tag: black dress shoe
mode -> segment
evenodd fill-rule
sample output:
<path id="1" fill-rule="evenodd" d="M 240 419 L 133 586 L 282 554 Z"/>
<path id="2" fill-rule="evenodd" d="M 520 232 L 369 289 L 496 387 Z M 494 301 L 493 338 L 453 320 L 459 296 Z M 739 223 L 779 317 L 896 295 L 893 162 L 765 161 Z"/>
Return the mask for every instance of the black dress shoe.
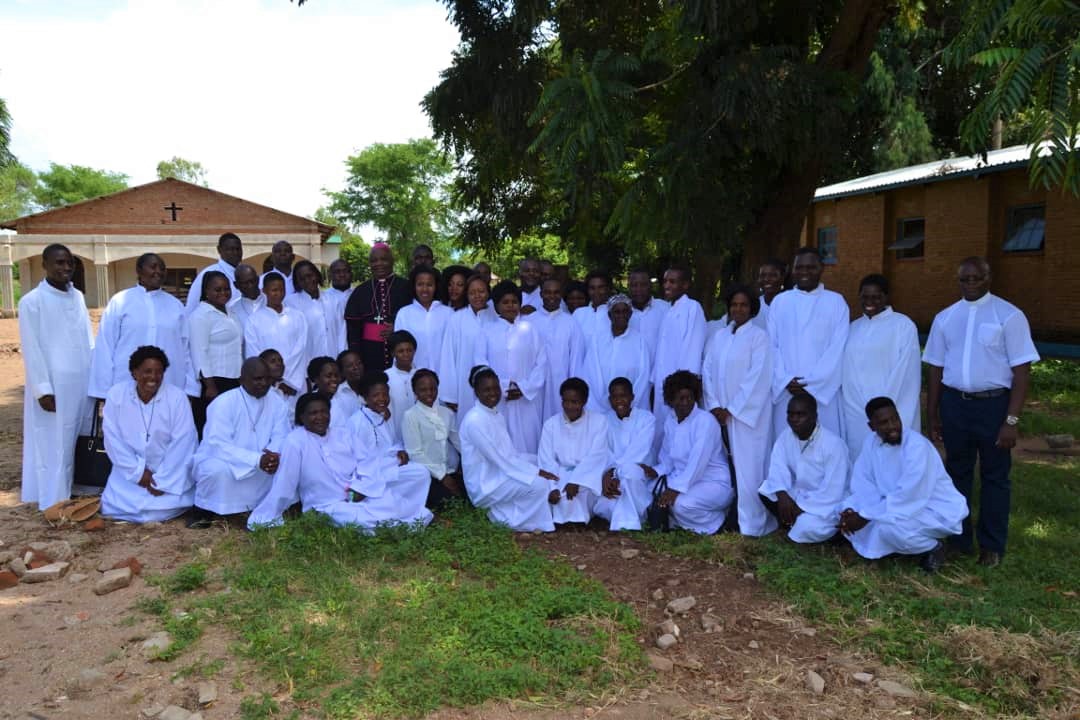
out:
<path id="1" fill-rule="evenodd" d="M 997 567 L 1002 562 L 1002 554 L 997 552 L 988 550 L 981 550 L 978 561 L 979 565 L 989 568 Z"/>
<path id="2" fill-rule="evenodd" d="M 921 559 L 919 564 L 921 569 L 928 574 L 933 574 L 940 570 L 945 564 L 945 547 L 943 543 L 938 541 L 934 548 L 924 554 Z"/>

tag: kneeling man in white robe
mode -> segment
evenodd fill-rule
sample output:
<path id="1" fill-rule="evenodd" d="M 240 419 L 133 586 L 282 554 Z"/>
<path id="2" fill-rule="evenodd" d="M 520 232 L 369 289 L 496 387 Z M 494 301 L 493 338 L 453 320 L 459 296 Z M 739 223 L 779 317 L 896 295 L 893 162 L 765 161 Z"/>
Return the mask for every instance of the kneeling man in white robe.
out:
<path id="1" fill-rule="evenodd" d="M 248 358 L 241 367 L 241 386 L 218 396 L 208 409 L 203 439 L 195 455 L 193 471 L 196 485 L 195 507 L 221 515 L 250 511 L 259 504 L 268 491 L 280 461 L 280 449 L 291 427 L 285 403 L 276 393 L 270 393 L 271 374 L 266 362 L 258 358 Z"/>
<path id="2" fill-rule="evenodd" d="M 606 415 L 608 457 L 602 480 L 602 493 L 593 506 L 593 514 L 609 521 L 610 530 L 641 530 L 646 511 L 652 499 L 650 482 L 646 479 L 643 467 L 655 464 L 652 452 L 655 435 L 655 417 L 647 410 L 636 406 L 632 383 L 627 377 L 615 377 L 608 386 L 608 401 L 612 411 Z"/>
<path id="3" fill-rule="evenodd" d="M 759 494 L 775 505 L 775 512 L 779 521 L 788 531 L 788 539 L 800 543 L 819 543 L 836 536 L 841 504 L 847 495 L 849 464 L 846 445 L 840 437 L 818 422 L 817 403 L 813 396 L 804 393 L 791 397 L 787 404 L 787 428 L 777 439 L 772 451 L 767 477 L 760 487 Z"/>
<path id="4" fill-rule="evenodd" d="M 541 435 L 538 456 L 540 466 L 548 468 L 561 479 L 549 494 L 553 521 L 557 524 L 574 522 L 587 524 L 592 516 L 592 507 L 597 497 L 601 495 L 601 484 L 607 457 L 607 422 L 602 414 L 584 410 L 589 396 L 589 386 L 581 379 L 575 377 L 564 380 L 560 385 L 561 412 L 545 421 Z"/>
<path id="5" fill-rule="evenodd" d="M 407 510 L 381 477 L 358 465 L 353 446 L 353 437 L 347 428 L 330 427 L 330 404 L 323 395 L 310 393 L 300 397 L 297 404 L 298 427 L 287 436 L 282 446 L 280 466 L 275 474 L 271 489 L 248 518 L 248 527 L 281 524 L 283 512 L 299 499 L 305 511 L 312 510 L 326 514 L 339 526 L 352 526 L 369 533 L 379 524 L 418 523 L 427 525 L 433 517 L 425 507 L 416 512 Z"/>
<path id="6" fill-rule="evenodd" d="M 953 484 L 936 449 L 928 439 L 916 432 L 905 432 L 894 402 L 890 398 L 878 397 L 867 402 L 866 412 L 873 435 L 867 438 L 852 472 L 850 496 L 846 499 L 839 526 L 858 553 L 868 559 L 881 558 L 890 554 L 921 555 L 920 565 L 927 572 L 936 572 L 944 563 L 943 538 L 960 533 L 962 521 L 968 514 L 966 501 Z"/>

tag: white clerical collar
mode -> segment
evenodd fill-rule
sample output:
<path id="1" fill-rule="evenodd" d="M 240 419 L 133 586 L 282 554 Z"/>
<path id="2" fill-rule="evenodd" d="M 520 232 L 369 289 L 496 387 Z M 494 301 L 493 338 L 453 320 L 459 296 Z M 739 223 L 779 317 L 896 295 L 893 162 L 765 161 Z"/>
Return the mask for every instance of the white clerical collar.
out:
<path id="1" fill-rule="evenodd" d="M 541 310 L 549 317 L 554 317 L 562 312 L 562 307 L 558 307 L 555 309 L 550 311 L 545 308 Z"/>
<path id="2" fill-rule="evenodd" d="M 807 291 L 802 290 L 797 287 L 793 288 L 796 292 L 801 293 L 805 295 L 813 295 L 818 294 L 824 290 L 825 286 L 823 282 L 819 282 L 819 283 L 813 290 Z"/>
<path id="3" fill-rule="evenodd" d="M 582 424 L 586 417 L 587 411 L 583 409 L 582 415 L 576 420 L 572 421 L 566 416 L 565 412 L 561 413 L 561 417 L 564 425 L 572 426 L 576 426 Z"/>
<path id="4" fill-rule="evenodd" d="M 140 284 L 138 284 L 134 287 L 136 287 L 143 291 L 145 294 L 149 295 L 154 293 L 158 293 L 162 292 L 161 288 L 154 290 L 148 290 Z"/>
<path id="5" fill-rule="evenodd" d="M 633 312 L 640 312 L 644 313 L 652 309 L 654 302 L 652 297 L 650 297 L 646 304 L 640 309 L 632 306 Z"/>
<path id="6" fill-rule="evenodd" d="M 66 296 L 73 287 L 73 283 L 69 281 L 66 285 L 66 290 L 61 290 L 50 284 L 47 280 L 43 279 L 39 284 L 39 288 L 43 286 L 56 293 Z"/>
<path id="7" fill-rule="evenodd" d="M 489 407 L 484 404 L 480 402 L 476 402 L 476 406 L 482 408 L 489 413 L 493 415 L 498 415 L 498 407 Z"/>
<path id="8" fill-rule="evenodd" d="M 752 317 L 751 319 L 739 326 L 734 326 L 734 321 L 729 321 L 729 324 L 733 326 L 732 329 L 732 335 L 736 334 L 754 323 Z"/>
<path id="9" fill-rule="evenodd" d="M 672 307 L 680 304 L 689 299 L 689 295 L 685 293 L 679 297 L 679 298 L 672 302 Z"/>
<path id="10" fill-rule="evenodd" d="M 864 316 L 868 321 L 873 322 L 879 319 L 883 319 L 893 314 L 893 309 L 891 305 L 885 307 L 881 312 L 874 316 L 869 316 L 864 311 Z"/>
<path id="11" fill-rule="evenodd" d="M 989 303 L 991 300 L 992 294 L 988 291 L 981 297 L 973 301 L 969 301 L 962 298 L 961 300 L 966 306 L 974 308 Z"/>

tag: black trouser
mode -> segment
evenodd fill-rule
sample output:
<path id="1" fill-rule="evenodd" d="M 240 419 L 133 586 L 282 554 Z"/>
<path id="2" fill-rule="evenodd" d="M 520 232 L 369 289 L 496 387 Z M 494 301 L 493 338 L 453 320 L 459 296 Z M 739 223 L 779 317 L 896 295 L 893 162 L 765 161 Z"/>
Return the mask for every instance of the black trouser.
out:
<path id="1" fill-rule="evenodd" d="M 191 401 L 192 412 L 199 440 L 201 441 L 203 432 L 207 417 L 207 408 L 212 400 L 206 400 L 205 387 L 200 383 L 202 387 L 199 398 L 192 398 Z M 240 382 L 238 378 L 233 378 L 213 377 L 212 379 L 215 383 L 219 394 L 240 386 Z"/>

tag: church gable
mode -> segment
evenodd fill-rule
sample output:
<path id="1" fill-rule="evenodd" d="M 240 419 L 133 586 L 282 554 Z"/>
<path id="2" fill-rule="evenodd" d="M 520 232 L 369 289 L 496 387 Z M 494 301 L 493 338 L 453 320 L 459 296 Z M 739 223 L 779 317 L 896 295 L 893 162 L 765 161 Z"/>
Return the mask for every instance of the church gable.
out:
<path id="1" fill-rule="evenodd" d="M 333 228 L 312 220 L 280 211 L 200 186 L 174 179 L 165 179 L 134 187 L 120 192 L 5 222 L 3 227 L 25 234 L 178 235 L 216 235 L 226 230 L 238 233 L 312 233 L 327 237 Z"/>

